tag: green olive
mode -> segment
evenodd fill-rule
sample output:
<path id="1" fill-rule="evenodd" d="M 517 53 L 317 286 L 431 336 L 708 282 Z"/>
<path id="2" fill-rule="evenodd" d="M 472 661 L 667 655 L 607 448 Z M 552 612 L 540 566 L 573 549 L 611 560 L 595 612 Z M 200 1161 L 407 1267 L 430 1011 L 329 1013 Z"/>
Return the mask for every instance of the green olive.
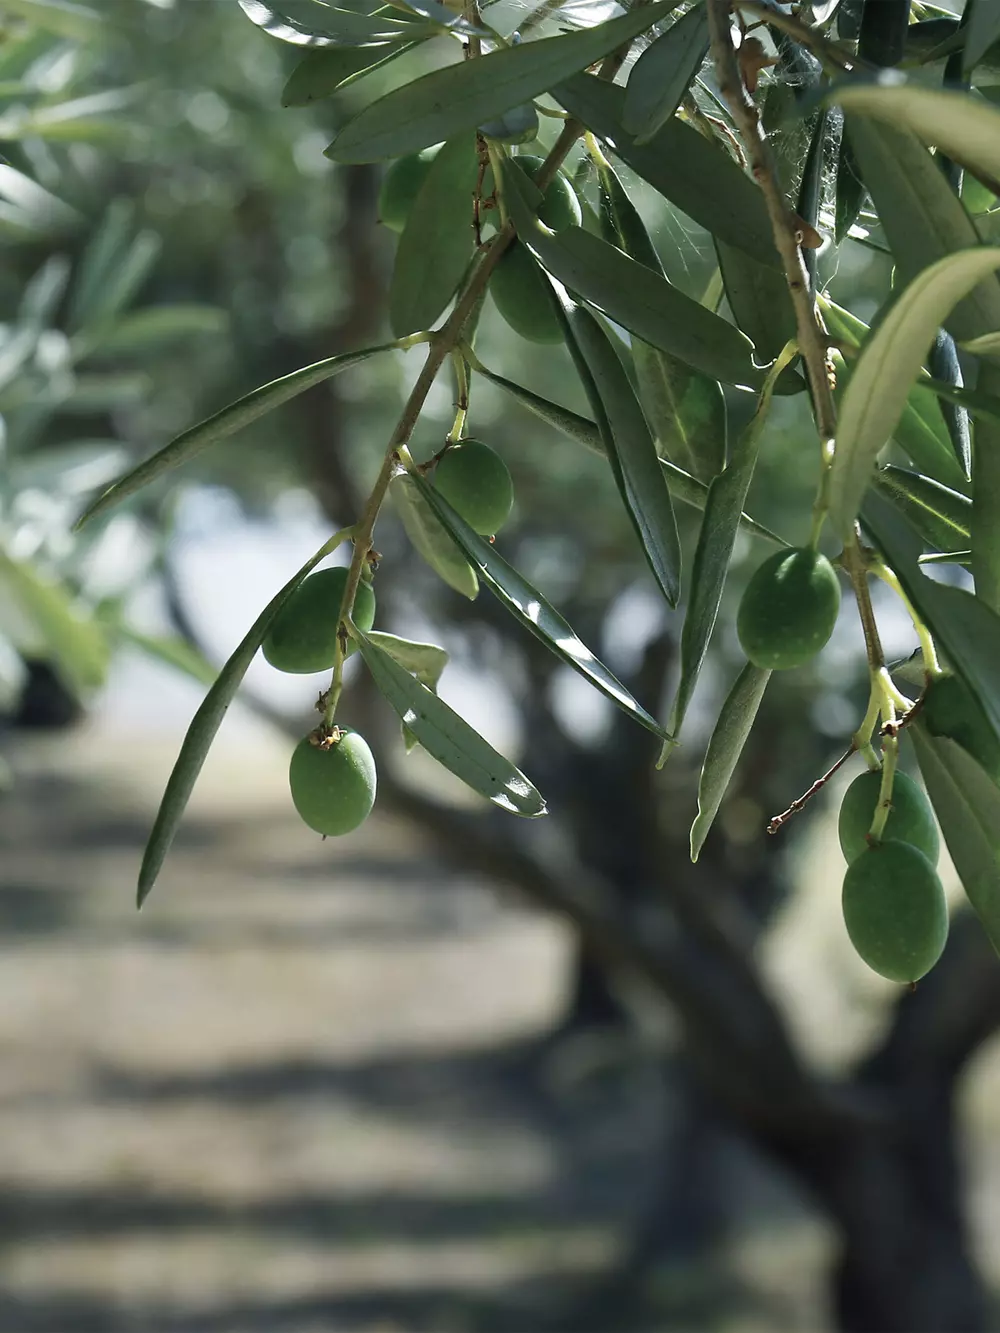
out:
<path id="1" fill-rule="evenodd" d="M 908 843 L 923 852 L 933 866 L 937 864 L 940 848 L 939 834 L 931 806 L 921 787 L 905 773 L 897 772 L 893 776 L 892 801 L 882 839 Z M 847 862 L 852 862 L 868 847 L 867 836 L 873 820 L 879 797 L 882 775 L 880 771 L 868 771 L 857 777 L 846 791 L 839 815 L 838 828 L 841 846 Z"/>
<path id="2" fill-rule="evenodd" d="M 513 488 L 510 473 L 500 455 L 489 446 L 475 439 L 467 439 L 449 447 L 436 465 L 432 482 L 440 493 L 477 533 L 491 536 L 500 529 L 509 516 L 513 502 Z"/>
<path id="3" fill-rule="evenodd" d="M 759 668 L 786 669 L 803 665 L 819 652 L 829 639 L 837 618 L 841 597 L 837 576 L 829 560 L 810 547 L 776 552 L 756 570 L 746 587 L 738 610 L 737 628 L 740 641 L 750 661 Z"/>
<path id="4" fill-rule="evenodd" d="M 355 830 L 369 815 L 374 805 L 377 782 L 375 762 L 370 749 L 361 735 L 347 730 L 330 748 L 319 748 L 308 736 L 299 743 L 291 758 L 289 776 L 292 799 L 298 813 L 310 828 L 326 836 L 339 836 Z"/>
<path id="5" fill-rule="evenodd" d="M 383 178 L 378 201 L 378 219 L 397 234 L 403 231 L 414 201 L 441 146 L 437 145 L 418 153 L 399 158 L 389 166 Z"/>
<path id="6" fill-rule="evenodd" d="M 949 921 L 943 886 L 931 862 L 915 847 L 906 842 L 886 841 L 869 846 L 848 866 L 843 885 L 842 905 L 845 924 L 853 946 L 866 964 L 883 977 L 899 983 L 914 982 L 926 974 L 941 956 L 947 939 Z"/>
<path id="7" fill-rule="evenodd" d="M 309 674 L 333 668 L 336 654 L 339 611 L 347 579 L 348 569 L 338 567 L 319 571 L 307 577 L 285 603 L 273 621 L 263 643 L 263 655 L 271 665 L 284 672 L 296 674 Z M 375 596 L 370 585 L 363 581 L 358 585 L 352 617 L 357 626 L 366 632 L 373 626 L 375 613 Z M 356 649 L 353 643 L 348 646 L 348 655 Z"/>
<path id="8" fill-rule="evenodd" d="M 503 254 L 490 280 L 489 289 L 498 310 L 509 327 L 528 341 L 546 344 L 555 344 L 563 341 L 563 329 L 554 306 L 555 299 L 549 283 L 530 254 L 521 243 L 515 242 Z"/>

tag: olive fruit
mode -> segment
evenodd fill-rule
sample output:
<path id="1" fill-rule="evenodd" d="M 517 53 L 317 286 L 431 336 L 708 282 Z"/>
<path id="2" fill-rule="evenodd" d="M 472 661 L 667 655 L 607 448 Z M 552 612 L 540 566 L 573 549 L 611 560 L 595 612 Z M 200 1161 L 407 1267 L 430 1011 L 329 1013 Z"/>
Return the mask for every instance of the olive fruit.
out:
<path id="1" fill-rule="evenodd" d="M 737 631 L 742 646 L 752 664 L 764 669 L 786 669 L 799 666 L 810 660 L 828 641 L 837 618 L 841 596 L 837 575 L 828 559 L 811 548 L 799 548 L 776 552 L 756 570 L 743 593 L 737 616 Z"/>
<path id="2" fill-rule="evenodd" d="M 944 675 L 936 678 L 930 683 L 924 696 L 922 711 L 923 724 L 932 735 L 949 737 L 963 747 L 994 780 L 1000 777 L 1000 745 L 993 727 L 978 701 L 961 679 L 953 675 Z"/>
<path id="3" fill-rule="evenodd" d="M 367 818 L 374 804 L 377 782 L 374 758 L 364 738 L 354 731 L 341 731 L 340 738 L 327 748 L 314 744 L 310 737 L 303 739 L 293 752 L 289 770 L 290 789 L 294 805 L 304 822 L 312 829 L 326 836 L 339 836 L 353 831 Z"/>
<path id="4" fill-rule="evenodd" d="M 930 804 L 921 787 L 905 773 L 895 772 L 893 781 L 891 805 L 881 840 L 893 840 L 908 843 L 922 852 L 934 866 L 937 862 L 940 848 L 939 834 Z M 846 791 L 839 815 L 838 829 L 841 848 L 848 863 L 852 862 L 868 848 L 867 836 L 874 817 L 879 797 L 882 775 L 880 771 L 868 771 L 856 778 Z"/>
<path id="5" fill-rule="evenodd" d="M 440 493 L 477 533 L 490 536 L 500 529 L 509 516 L 513 502 L 513 486 L 508 468 L 498 453 L 489 446 L 475 439 L 466 439 L 447 448 L 434 469 L 433 483 Z"/>
<path id="6" fill-rule="evenodd" d="M 330 669 L 335 661 L 340 608 L 348 573 L 346 568 L 338 567 L 319 571 L 307 577 L 291 595 L 274 618 L 263 643 L 263 655 L 271 665 L 287 673 L 306 674 Z M 371 628 L 375 613 L 375 596 L 370 586 L 363 581 L 358 584 L 352 616 L 356 625 L 365 632 Z M 348 646 L 348 655 L 354 650 L 355 644 Z"/>
<path id="7" fill-rule="evenodd" d="M 943 886 L 932 864 L 922 852 L 908 843 L 891 840 L 872 844 L 848 866 L 843 885 L 842 905 L 845 924 L 852 944 L 865 963 L 884 978 L 901 983 L 914 982 L 927 973 L 940 957 L 948 935 L 948 913 Z"/>
<path id="8" fill-rule="evenodd" d="M 569 179 L 558 170 L 545 192 L 538 213 L 540 220 L 550 229 L 558 232 L 572 225 L 579 225 L 582 217 L 581 208 L 578 197 Z M 545 160 L 539 156 L 522 153 L 513 160 L 533 181 Z"/>
<path id="9" fill-rule="evenodd" d="M 437 145 L 417 153 L 399 158 L 390 165 L 383 178 L 378 201 L 378 217 L 381 222 L 397 233 L 403 232 L 411 208 L 441 145 Z"/>
<path id="10" fill-rule="evenodd" d="M 514 242 L 502 255 L 491 278 L 489 289 L 497 309 L 509 327 L 528 341 L 546 344 L 556 344 L 563 340 L 563 329 L 553 304 L 555 299 L 549 283 L 530 254 L 520 242 Z"/>

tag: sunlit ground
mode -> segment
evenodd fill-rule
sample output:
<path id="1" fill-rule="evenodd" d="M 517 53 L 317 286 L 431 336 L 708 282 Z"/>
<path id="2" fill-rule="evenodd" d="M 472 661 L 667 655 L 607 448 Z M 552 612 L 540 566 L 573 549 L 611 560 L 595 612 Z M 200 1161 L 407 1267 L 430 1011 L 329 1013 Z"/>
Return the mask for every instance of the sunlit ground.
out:
<path id="1" fill-rule="evenodd" d="M 0 948 L 0 1328 L 16 1333 L 389 1330 L 535 1330 L 612 1263 L 645 1199 L 669 1100 L 647 1050 L 610 1065 L 584 1048 L 533 1059 L 560 1012 L 569 953 L 561 926 L 443 864 L 411 829 L 378 815 L 354 838 L 324 845 L 300 827 L 285 798 L 285 743 L 237 716 L 208 766 L 161 883 L 141 916 L 131 906 L 139 850 L 177 740 L 95 725 L 71 735 L 19 743 L 12 756 L 18 784 L 0 805 Z M 663 1267 L 648 1286 L 649 1328 L 816 1331 L 825 1328 L 822 1282 L 831 1242 L 823 1224 L 737 1153 L 733 1230 L 723 1249 L 692 1268 Z M 829 905 L 835 850 L 823 832 L 814 853 L 830 870 L 783 920 L 769 966 L 777 984 L 796 996 L 801 1038 L 818 1040 L 829 1064 L 842 1059 L 877 1019 L 878 995 L 837 945 Z M 977 1077 L 968 1112 L 979 1244 L 993 1277 L 1000 1276 L 994 1200 L 1000 1169 L 995 1143 L 996 1060 Z"/>

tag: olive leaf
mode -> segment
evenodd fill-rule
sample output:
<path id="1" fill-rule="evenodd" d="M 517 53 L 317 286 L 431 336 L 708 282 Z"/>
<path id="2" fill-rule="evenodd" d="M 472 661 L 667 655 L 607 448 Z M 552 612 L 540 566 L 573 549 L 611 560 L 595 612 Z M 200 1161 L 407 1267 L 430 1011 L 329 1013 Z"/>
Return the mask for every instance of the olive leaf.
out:
<path id="1" fill-rule="evenodd" d="M 835 453 L 829 476 L 829 500 L 831 517 L 840 532 L 848 536 L 870 481 L 875 458 L 894 432 L 909 393 L 918 376 L 935 333 L 957 301 L 1000 265 L 1000 248 L 980 247 L 950 255 L 927 268 L 907 286 L 876 330 L 870 336 L 863 347 L 841 403 Z"/>
<path id="2" fill-rule="evenodd" d="M 707 54 L 709 43 L 708 6 L 701 4 L 693 7 L 650 44 L 635 63 L 628 80 L 622 118 L 625 129 L 635 136 L 635 145 L 645 144 L 673 116 Z"/>
<path id="3" fill-rule="evenodd" d="M 88 506 L 76 524 L 78 528 L 138 491 L 168 471 L 189 461 L 210 446 L 232 434 L 310 388 L 380 352 L 393 349 L 397 344 L 389 343 L 325 359 L 261 386 L 176 437 L 156 453 L 123 476 Z"/>
<path id="4" fill-rule="evenodd" d="M 975 759 L 953 740 L 942 736 L 933 736 L 918 722 L 911 729 L 919 766 L 946 843 L 964 889 L 994 948 L 1000 953 L 1000 790 Z"/>
<path id="5" fill-rule="evenodd" d="M 376 686 L 400 717 L 403 723 L 428 753 L 468 786 L 501 808 L 518 815 L 534 818 L 546 813 L 545 802 L 532 783 L 430 689 L 401 665 L 389 652 L 361 631 L 354 631 L 363 658 Z"/>
<path id="6" fill-rule="evenodd" d="M 316 565 L 338 545 L 341 539 L 338 534 L 323 545 L 279 591 L 266 606 L 219 673 L 192 720 L 169 778 L 145 849 L 139 873 L 137 905 L 141 907 L 153 888 L 208 753 L 228 709 L 275 616 Z"/>
<path id="7" fill-rule="evenodd" d="M 664 730 L 579 638 L 566 621 L 537 590 L 504 559 L 494 547 L 476 533 L 432 486 L 416 473 L 411 473 L 409 478 L 487 587 L 522 626 L 545 644 L 547 648 L 618 706 L 653 733 L 665 738 Z"/>
<path id="8" fill-rule="evenodd" d="M 556 83 L 628 42 L 675 7 L 675 0 L 660 0 L 588 29 L 495 50 L 474 61 L 464 61 L 426 74 L 377 99 L 346 124 L 326 151 L 329 157 L 344 163 L 363 163 L 403 155 L 441 142 L 466 129 L 472 129 L 549 90 Z"/>
<path id="9" fill-rule="evenodd" d="M 470 600 L 475 600 L 479 590 L 479 581 L 475 570 L 465 558 L 424 498 L 410 476 L 401 474 L 392 479 L 390 495 L 408 538 L 426 563 L 453 589 Z"/>
<path id="10" fill-rule="evenodd" d="M 706 754 L 699 781 L 698 796 L 698 812 L 690 831 L 691 860 L 696 862 L 713 823 L 753 724 L 771 673 L 748 662 L 738 676 L 721 708 Z"/>

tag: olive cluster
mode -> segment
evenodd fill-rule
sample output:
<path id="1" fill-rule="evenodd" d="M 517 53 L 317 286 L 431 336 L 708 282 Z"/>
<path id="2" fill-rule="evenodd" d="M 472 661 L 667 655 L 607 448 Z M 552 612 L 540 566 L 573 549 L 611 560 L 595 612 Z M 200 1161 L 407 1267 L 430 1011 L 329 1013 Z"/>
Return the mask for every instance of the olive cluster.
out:
<path id="1" fill-rule="evenodd" d="M 378 778 L 374 758 L 365 738 L 351 729 L 332 725 L 313 732 L 299 743 L 291 758 L 289 777 L 293 804 L 307 826 L 326 836 L 339 836 L 356 830 L 373 810 Z M 309 675 L 335 668 L 342 630 L 341 609 L 348 578 L 348 569 L 337 567 L 312 573 L 292 593 L 273 620 L 263 644 L 264 658 L 281 672 Z M 513 504 L 513 486 L 507 465 L 491 447 L 478 440 L 468 439 L 446 445 L 434 466 L 432 480 L 443 497 L 478 534 L 493 535 L 508 518 Z M 377 606 L 371 583 L 362 578 L 357 587 L 351 616 L 354 626 L 366 633 L 373 628 Z M 344 657 L 355 653 L 357 645 L 345 636 Z"/>

